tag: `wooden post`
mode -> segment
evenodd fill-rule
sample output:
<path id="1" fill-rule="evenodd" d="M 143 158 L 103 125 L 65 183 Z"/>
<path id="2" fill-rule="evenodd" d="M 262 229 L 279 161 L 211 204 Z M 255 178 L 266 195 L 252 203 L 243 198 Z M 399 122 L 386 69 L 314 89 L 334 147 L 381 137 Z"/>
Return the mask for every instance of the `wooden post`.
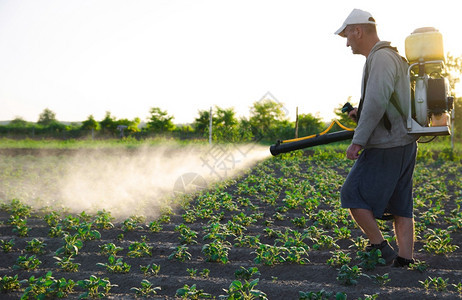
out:
<path id="1" fill-rule="evenodd" d="M 296 114 L 295 129 L 295 138 L 298 138 L 298 105 L 296 108 Z"/>
<path id="2" fill-rule="evenodd" d="M 212 142 L 212 107 L 210 107 L 209 118 L 209 143 L 211 146 Z"/>
<path id="3" fill-rule="evenodd" d="M 452 130 L 451 139 L 451 148 L 453 152 L 454 150 L 454 144 L 455 128 L 454 120 L 455 118 L 455 105 L 454 105 L 452 110 L 451 117 L 451 132 Z"/>

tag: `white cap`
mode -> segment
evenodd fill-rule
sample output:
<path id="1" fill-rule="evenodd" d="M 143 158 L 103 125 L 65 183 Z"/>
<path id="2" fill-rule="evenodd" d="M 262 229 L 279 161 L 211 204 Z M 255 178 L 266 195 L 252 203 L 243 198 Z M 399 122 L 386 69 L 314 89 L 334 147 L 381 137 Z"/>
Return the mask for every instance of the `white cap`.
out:
<path id="1" fill-rule="evenodd" d="M 370 13 L 359 9 L 353 9 L 352 11 L 346 19 L 343 24 L 335 33 L 337 35 L 344 36 L 343 33 L 347 25 L 356 24 L 372 24 L 376 25 L 375 19 L 374 19 Z"/>

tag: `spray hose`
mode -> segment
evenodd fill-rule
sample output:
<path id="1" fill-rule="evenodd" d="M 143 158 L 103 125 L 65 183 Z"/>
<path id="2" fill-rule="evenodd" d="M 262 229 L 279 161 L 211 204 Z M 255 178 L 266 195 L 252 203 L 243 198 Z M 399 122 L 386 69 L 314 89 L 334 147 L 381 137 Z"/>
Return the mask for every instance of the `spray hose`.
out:
<path id="1" fill-rule="evenodd" d="M 346 127 L 336 120 L 334 120 L 327 129 L 320 133 L 300 138 L 293 139 L 287 140 L 278 140 L 276 144 L 270 146 L 270 151 L 273 156 L 284 153 L 309 147 L 345 140 L 352 139 L 354 134 L 354 129 Z M 331 133 L 328 133 L 332 128 L 334 124 L 338 124 L 338 125 L 345 130 Z"/>
<path id="2" fill-rule="evenodd" d="M 333 120 L 327 129 L 318 134 L 314 134 L 309 136 L 298 138 L 286 140 L 282 140 L 278 141 L 280 144 L 285 143 L 295 142 L 308 139 L 314 138 L 325 134 L 329 132 L 335 124 L 339 125 L 342 129 L 349 131 L 354 131 L 354 129 L 346 127 L 337 120 Z"/>

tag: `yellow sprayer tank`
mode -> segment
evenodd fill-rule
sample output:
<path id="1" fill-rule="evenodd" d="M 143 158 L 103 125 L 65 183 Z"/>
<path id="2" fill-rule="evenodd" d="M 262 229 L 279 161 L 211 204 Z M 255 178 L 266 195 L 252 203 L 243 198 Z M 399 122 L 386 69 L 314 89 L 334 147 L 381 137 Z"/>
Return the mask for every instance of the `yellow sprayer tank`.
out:
<path id="1" fill-rule="evenodd" d="M 405 51 L 407 59 L 411 63 L 415 63 L 422 59 L 425 61 L 444 60 L 444 55 L 442 34 L 436 29 L 432 27 L 425 27 L 421 28 L 418 28 L 405 39 Z"/>

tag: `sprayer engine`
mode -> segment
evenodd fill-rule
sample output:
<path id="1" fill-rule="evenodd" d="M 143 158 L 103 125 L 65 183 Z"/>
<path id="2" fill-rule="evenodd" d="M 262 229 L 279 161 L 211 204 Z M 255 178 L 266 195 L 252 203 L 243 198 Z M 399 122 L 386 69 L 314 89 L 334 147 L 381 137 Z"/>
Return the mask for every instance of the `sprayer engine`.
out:
<path id="1" fill-rule="evenodd" d="M 449 85 L 447 80 L 441 74 L 444 64 L 444 55 L 442 37 L 441 33 L 433 27 L 418 28 L 409 36 L 407 37 L 405 42 L 406 56 L 410 64 L 408 71 L 408 75 L 413 92 L 410 100 L 411 102 L 407 117 L 407 127 L 409 134 L 429 136 L 450 135 L 450 129 L 449 122 L 450 118 L 449 114 L 453 108 L 453 98 L 449 96 Z"/>

